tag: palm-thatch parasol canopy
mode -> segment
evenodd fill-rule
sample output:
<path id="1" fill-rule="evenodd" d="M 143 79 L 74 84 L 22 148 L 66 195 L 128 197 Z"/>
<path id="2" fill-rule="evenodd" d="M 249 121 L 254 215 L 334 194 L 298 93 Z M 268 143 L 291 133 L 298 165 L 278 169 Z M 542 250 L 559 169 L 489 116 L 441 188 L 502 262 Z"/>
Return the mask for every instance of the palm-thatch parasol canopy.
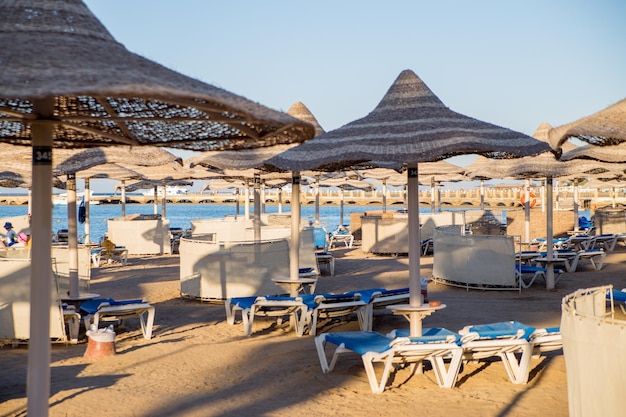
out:
<path id="1" fill-rule="evenodd" d="M 266 161 L 270 158 L 287 150 L 294 146 L 292 143 L 287 145 L 277 145 L 269 147 L 234 151 L 207 151 L 189 158 L 185 161 L 184 165 L 193 168 L 197 166 L 202 166 L 215 171 L 236 170 L 261 169 Z"/>
<path id="2" fill-rule="evenodd" d="M 77 178 L 88 179 L 107 179 L 116 180 L 137 179 L 135 180 L 143 179 L 143 175 L 119 164 L 113 163 L 107 163 L 99 165 L 83 170 L 79 171 L 76 175 Z"/>
<path id="3" fill-rule="evenodd" d="M 53 149 L 53 158 L 56 164 L 54 170 L 57 175 L 72 173 L 78 173 L 84 170 L 103 164 L 118 164 L 122 166 L 159 166 L 171 163 L 175 163 L 182 164 L 182 159 L 163 148 L 155 146 L 140 146 L 136 147 L 126 146 L 109 146 L 84 149 Z"/>
<path id="4" fill-rule="evenodd" d="M 400 74 L 376 108 L 368 115 L 293 148 L 267 161 L 276 168 L 297 171 L 319 169 L 331 171 L 372 161 L 394 161 L 400 163 L 413 163 L 442 160 L 453 156 L 467 154 L 482 154 L 492 158 L 508 158 L 516 156 L 537 154 L 549 150 L 549 146 L 534 139 L 530 136 L 459 114 L 446 107 L 440 100 L 414 72 L 406 70 Z"/>
<path id="5" fill-rule="evenodd" d="M 579 160 L 592 160 L 609 163 L 620 164 L 624 163 L 626 152 L 626 143 L 620 143 L 620 144 L 608 146 L 588 145 L 577 147 L 565 152 L 561 155 L 560 160 L 564 161 Z"/>
<path id="6" fill-rule="evenodd" d="M 553 148 L 557 149 L 571 137 L 573 137 L 595 145 L 605 146 L 615 145 L 626 141 L 626 98 L 600 111 L 572 122 L 553 129 L 550 133 L 550 142 Z"/>
<path id="7" fill-rule="evenodd" d="M 31 122 L 41 118 L 33 105 L 39 99 L 54 97 L 54 112 L 47 120 L 54 125 L 54 147 L 88 147 L 113 144 L 155 144 L 194 150 L 235 149 L 304 141 L 314 136 L 314 127 L 284 113 L 273 110 L 227 91 L 180 74 L 128 51 L 123 45 L 117 42 L 80 0 L 54 1 L 28 1 L 7 0 L 0 3 L 0 135 L 2 141 L 24 145 L 31 145 Z"/>
<path id="8" fill-rule="evenodd" d="M 465 116 L 448 109 L 414 72 L 405 69 L 397 78 L 376 108 L 366 116 L 290 149 L 268 161 L 268 165 L 277 169 L 299 171 L 315 169 L 333 171 L 356 166 L 376 166 L 379 161 L 402 163 L 407 165 L 408 222 L 409 236 L 409 274 L 411 335 L 421 335 L 421 323 L 418 312 L 420 305 L 420 247 L 418 200 L 418 162 L 432 162 L 463 154 L 481 154 L 494 158 L 510 158 L 541 153 L 550 149 L 549 145 L 524 134 Z"/>
<path id="9" fill-rule="evenodd" d="M 315 132 L 314 136 L 318 136 L 326 132 L 321 126 L 318 121 L 308 107 L 301 102 L 296 102 L 288 109 L 287 114 L 306 122 L 314 126 Z"/>
<path id="10" fill-rule="evenodd" d="M 28 187 L 30 182 L 30 178 L 26 178 L 22 175 L 16 173 L 10 170 L 4 170 L 0 172 L 0 187 L 14 188 L 19 187 Z"/>

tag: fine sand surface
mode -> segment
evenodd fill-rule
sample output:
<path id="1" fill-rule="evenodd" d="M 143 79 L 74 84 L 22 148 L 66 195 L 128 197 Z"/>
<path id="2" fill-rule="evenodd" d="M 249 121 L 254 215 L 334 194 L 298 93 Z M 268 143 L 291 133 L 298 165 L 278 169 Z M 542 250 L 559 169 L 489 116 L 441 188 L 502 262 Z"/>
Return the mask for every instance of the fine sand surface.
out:
<path id="1" fill-rule="evenodd" d="M 312 336 L 299 337 L 269 320 L 256 320 L 251 337 L 245 337 L 240 322 L 233 326 L 226 324 L 223 306 L 179 298 L 178 256 L 130 258 L 126 267 L 112 265 L 93 270 L 91 291 L 116 299 L 146 297 L 156 306 L 154 338 L 143 340 L 137 319 L 130 319 L 117 332 L 117 355 L 97 360 L 84 359 L 85 343 L 72 346 L 54 345 L 52 349 L 50 416 L 290 416 L 303 415 L 326 416 L 402 416 L 407 415 L 446 416 L 568 416 L 565 362 L 560 351 L 540 359 L 532 358 L 530 379 L 527 385 L 512 385 L 498 360 L 464 365 L 454 389 L 439 389 L 431 371 L 411 376 L 408 370 L 398 371 L 384 394 L 372 394 L 359 355 L 343 355 L 332 374 L 322 374 Z M 604 269 L 595 272 L 587 262 L 576 272 L 565 274 L 558 283 L 556 291 L 545 291 L 542 280 L 520 294 L 515 291 L 470 291 L 429 283 L 429 298 L 443 301 L 448 307 L 423 320 L 426 327 L 438 326 L 456 330 L 466 325 L 515 320 L 537 327 L 558 326 L 560 322 L 561 299 L 576 289 L 611 284 L 620 289 L 626 286 L 625 267 L 626 249 L 621 246 L 607 256 Z M 395 288 L 408 286 L 407 257 L 366 256 L 357 248 L 332 250 L 336 258 L 336 277 L 323 276 L 318 282 L 317 292 L 334 292 L 380 286 Z M 4 346 L 0 351 L 0 416 L 25 416 L 26 399 L 27 348 Z M 409 325 L 405 319 L 385 313 L 375 316 L 374 330 L 384 332 Z M 327 325 L 321 331 L 359 330 L 357 321 Z M 422 257 L 422 275 L 430 274 L 433 257 Z"/>

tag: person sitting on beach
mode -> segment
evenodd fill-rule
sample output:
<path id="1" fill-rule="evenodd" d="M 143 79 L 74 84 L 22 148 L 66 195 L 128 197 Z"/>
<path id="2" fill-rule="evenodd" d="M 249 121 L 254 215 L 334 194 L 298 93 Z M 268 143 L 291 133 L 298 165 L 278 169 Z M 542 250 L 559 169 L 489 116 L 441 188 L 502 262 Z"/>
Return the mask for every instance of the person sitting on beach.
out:
<path id="1" fill-rule="evenodd" d="M 114 243 L 110 240 L 108 238 L 104 238 L 104 239 L 101 244 L 101 245 L 105 250 L 107 253 L 112 254 L 116 247 L 115 243 Z"/>
<path id="2" fill-rule="evenodd" d="M 19 243 L 18 235 L 13 228 L 12 223 L 10 222 L 5 222 L 4 227 L 7 232 L 7 235 L 4 243 L 8 247 L 10 247 L 18 243 Z"/>

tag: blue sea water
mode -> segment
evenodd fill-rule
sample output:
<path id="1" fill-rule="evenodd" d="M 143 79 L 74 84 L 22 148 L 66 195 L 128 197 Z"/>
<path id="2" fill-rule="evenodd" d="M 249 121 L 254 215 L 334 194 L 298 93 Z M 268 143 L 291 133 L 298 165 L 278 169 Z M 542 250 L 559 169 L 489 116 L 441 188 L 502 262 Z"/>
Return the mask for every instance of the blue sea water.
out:
<path id="1" fill-rule="evenodd" d="M 170 222 L 170 227 L 179 227 L 185 230 L 191 227 L 191 221 L 198 219 L 223 218 L 228 215 L 236 215 L 236 208 L 234 204 L 227 205 L 213 204 L 171 204 L 166 206 L 166 216 Z M 90 219 L 91 241 L 98 242 L 107 231 L 107 219 L 121 217 L 121 205 L 107 205 L 101 204 L 90 206 Z M 338 227 L 340 220 L 340 206 L 320 206 L 320 221 L 329 231 L 334 230 Z M 54 206 L 52 217 L 52 231 L 67 228 L 67 206 Z M 154 214 L 154 204 L 126 204 L 126 214 Z M 28 210 L 26 206 L 0 206 L 0 218 L 7 217 L 26 215 Z M 381 206 L 345 206 L 344 207 L 344 224 L 350 225 L 350 212 L 376 211 L 382 210 Z M 303 206 L 301 210 L 301 218 L 303 223 L 313 221 L 315 216 L 315 206 Z M 268 205 L 265 213 L 278 213 L 278 206 Z M 78 227 L 79 241 L 84 234 L 84 226 L 79 223 Z M 288 205 L 282 208 L 282 213 L 289 213 L 290 209 Z M 244 216 L 244 209 L 241 205 L 239 215 Z M 159 204 L 158 213 L 162 210 Z M 388 210 L 398 209 L 394 207 Z"/>
<path id="2" fill-rule="evenodd" d="M 222 218 L 228 215 L 236 215 L 236 208 L 234 204 L 171 204 L 166 207 L 166 216 L 170 222 L 170 227 L 178 227 L 185 230 L 191 227 L 191 221 L 198 219 Z M 121 217 L 121 205 L 91 205 L 90 210 L 90 217 L 91 241 L 98 242 L 107 231 L 107 219 Z M 320 221 L 330 232 L 338 227 L 340 220 L 340 206 L 320 206 Z M 67 206 L 54 206 L 52 217 L 52 232 L 67 228 Z M 350 213 L 356 212 L 361 213 L 367 211 L 382 211 L 382 206 L 361 206 L 345 205 L 344 210 L 344 225 L 350 225 Z M 154 214 L 154 204 L 126 204 L 126 214 Z M 26 215 L 28 210 L 26 206 L 0 206 L 0 218 L 7 217 Z M 301 208 L 301 217 L 303 225 L 315 219 L 315 207 L 306 205 Z M 278 205 L 266 205 L 266 213 L 278 213 Z M 79 223 L 78 232 L 80 242 L 84 234 L 84 226 Z M 290 206 L 283 206 L 283 213 L 290 213 Z M 420 209 L 421 213 L 430 213 L 430 207 Z M 579 215 L 589 217 L 589 211 L 581 211 Z M 507 222 L 504 210 L 502 214 L 503 223 Z M 388 210 L 398 210 L 402 207 L 388 207 Z M 240 216 L 243 216 L 243 206 L 240 206 Z M 160 204 L 158 208 L 160 214 Z"/>

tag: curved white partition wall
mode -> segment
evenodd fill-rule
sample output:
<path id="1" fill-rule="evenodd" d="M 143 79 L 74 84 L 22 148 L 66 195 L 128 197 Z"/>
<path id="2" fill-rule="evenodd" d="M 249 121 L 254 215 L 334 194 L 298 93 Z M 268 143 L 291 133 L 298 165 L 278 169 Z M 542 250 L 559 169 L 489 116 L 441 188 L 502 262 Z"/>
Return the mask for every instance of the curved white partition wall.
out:
<path id="1" fill-rule="evenodd" d="M 220 241 L 217 236 L 234 236 L 233 232 L 221 230 L 228 222 L 214 222 L 217 228 L 209 229 L 217 232 L 200 235 L 194 235 L 190 238 L 181 238 L 179 247 L 180 257 L 180 276 L 181 296 L 195 299 L 222 301 L 230 297 L 237 297 L 280 294 L 285 292 L 283 288 L 276 285 L 272 278 L 289 278 L 290 239 L 284 237 L 285 229 L 288 234 L 289 229 L 271 227 L 263 229 L 262 236 L 265 240 L 256 242 L 251 238 L 239 241 Z M 315 274 L 319 274 L 315 253 L 313 228 L 305 228 L 300 232 L 299 268 L 312 268 Z M 240 228 L 236 223 L 230 222 L 233 227 Z"/>
<path id="2" fill-rule="evenodd" d="M 626 347 L 626 321 L 615 319 L 610 286 L 599 287 L 579 290 L 564 297 L 562 303 L 561 330 L 566 368 L 569 410 L 569 417 L 624 416 L 624 387 L 626 387 L 626 357 L 623 352 Z"/>
<path id="3" fill-rule="evenodd" d="M 161 219 L 151 215 L 130 215 L 123 218 L 108 219 L 108 238 L 117 245 L 126 247 L 129 255 L 167 254 L 171 254 L 170 237 L 169 229 L 170 225 L 169 219 Z"/>
<path id="4" fill-rule="evenodd" d="M 470 288 L 502 290 L 507 289 L 519 290 L 519 285 L 515 276 L 515 249 L 513 237 L 502 235 L 492 235 L 462 234 L 460 226 L 444 226 L 435 228 L 434 235 L 433 280 L 448 285 Z"/>
<path id="5" fill-rule="evenodd" d="M 277 294 L 283 292 L 271 279 L 289 277 L 289 242 L 285 239 L 262 241 L 214 241 L 214 235 L 204 235 L 190 238 L 181 238 L 180 245 L 180 276 L 181 296 L 185 297 L 220 301 L 232 297 Z"/>

